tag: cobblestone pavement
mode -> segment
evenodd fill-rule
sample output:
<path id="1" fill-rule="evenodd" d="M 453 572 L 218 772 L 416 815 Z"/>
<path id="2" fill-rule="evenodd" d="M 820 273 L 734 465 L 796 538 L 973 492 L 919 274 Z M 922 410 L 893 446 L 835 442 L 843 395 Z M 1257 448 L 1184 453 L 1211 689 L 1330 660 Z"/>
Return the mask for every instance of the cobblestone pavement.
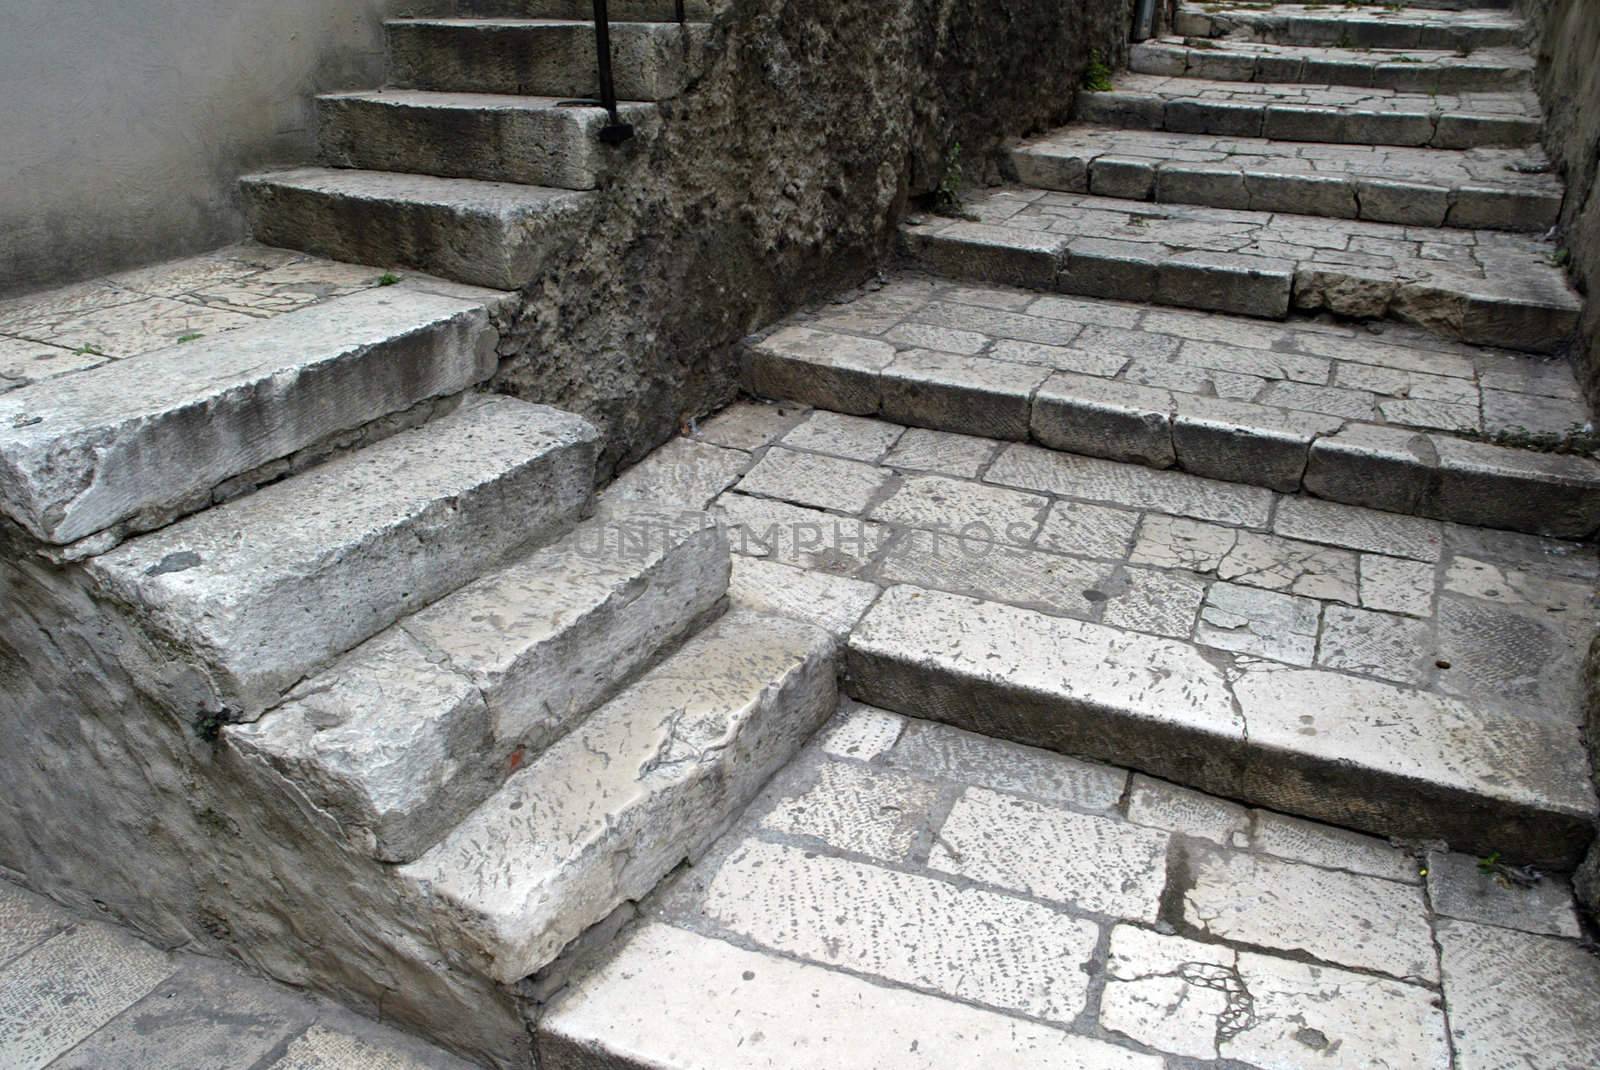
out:
<path id="1" fill-rule="evenodd" d="M 469 1063 L 322 1000 L 253 976 L 231 964 L 211 958 L 156 949 L 120 927 L 79 918 L 50 901 L 0 879 L 0 1068 L 11 1070 L 355 1070 L 469 1070 Z"/>
<path id="2" fill-rule="evenodd" d="M 1470 857 L 1388 842 L 1223 801 L 1113 767 L 1072 759 L 850 703 L 705 858 L 652 898 L 620 953 L 544 1022 L 544 1054 L 562 1068 L 597 1039 L 646 1065 L 899 1067 L 991 1065 L 1155 1069 L 1218 1065 L 1299 1068 L 1589 1067 L 1600 1063 L 1600 1024 L 1589 1011 L 1600 988 L 1600 961 L 1582 946 L 1568 886 L 1556 877 L 1523 888 Z"/>
<path id="3" fill-rule="evenodd" d="M 1012 443 L 901 426 L 888 421 L 751 402 L 728 410 L 626 474 L 615 494 L 711 506 L 732 534 L 735 593 L 762 607 L 806 613 L 843 635 L 887 585 L 904 584 L 946 591 L 1238 654 L 1426 689 L 1515 717 L 1577 724 L 1580 719 L 1579 665 L 1595 626 L 1594 583 L 1600 567 L 1588 545 L 1402 516 Z M 1062 327 L 1052 340 L 1066 344 L 1079 329 L 1096 333 L 1095 353 L 1126 351 L 1114 364 L 1154 342 L 1174 349 L 1187 342 L 1135 330 L 1132 309 L 1126 327 Z M 948 305 L 930 318 L 979 327 L 1016 314 Z M 1162 325 L 1202 334 L 1205 318 L 1153 310 Z M 902 328 L 911 333 L 954 329 L 914 323 Z M 1290 354 L 1262 352 L 1263 360 L 1290 360 Z"/>

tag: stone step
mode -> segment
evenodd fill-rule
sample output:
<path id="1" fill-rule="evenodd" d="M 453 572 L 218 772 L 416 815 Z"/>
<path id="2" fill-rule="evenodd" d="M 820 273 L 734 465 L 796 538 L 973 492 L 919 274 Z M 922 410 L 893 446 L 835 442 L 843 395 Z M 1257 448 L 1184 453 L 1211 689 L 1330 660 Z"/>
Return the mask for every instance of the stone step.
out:
<path id="1" fill-rule="evenodd" d="M 123 544 L 83 565 L 106 597 L 137 612 L 145 627 L 165 644 L 181 686 L 203 690 L 202 708 L 228 720 L 250 719 L 278 702 L 288 688 L 401 618 L 462 586 L 523 548 L 553 536 L 572 524 L 591 498 L 599 433 L 573 414 L 506 398 L 471 397 L 454 412 Z M 197 683 L 177 667 L 194 661 L 203 680 Z"/>
<path id="2" fill-rule="evenodd" d="M 837 700 L 834 642 L 827 632 L 800 622 L 735 610 L 698 635 L 512 777 L 442 842 L 398 871 L 437 904 L 439 937 L 452 962 L 484 972 L 501 983 L 515 983 L 552 961 L 565 946 L 626 901 L 639 899 L 676 865 L 704 849 L 833 711 Z"/>
<path id="3" fill-rule="evenodd" d="M 254 238 L 266 244 L 318 253 L 340 260 L 417 269 L 466 283 L 514 291 L 530 282 L 581 233 L 588 222 L 592 194 L 541 187 L 375 171 L 307 168 L 248 175 L 240 183 Z"/>
<path id="4" fill-rule="evenodd" d="M 1505 92 L 1531 89 L 1534 69 L 1532 57 L 1522 49 L 1486 49 L 1462 56 L 1457 53 L 1416 49 L 1374 50 L 1287 46 L 1229 39 L 1224 44 L 1196 38 L 1170 37 L 1138 43 L 1130 49 L 1129 66 L 1134 73 L 1235 82 L 1288 83 L 1375 88 L 1414 93 Z"/>
<path id="5" fill-rule="evenodd" d="M 1557 223 L 1564 195 L 1562 183 L 1548 172 L 1550 165 L 1539 148 L 1451 150 L 1308 144 L 1232 136 L 1118 129 L 1082 125 L 1064 128 L 1022 144 L 1010 153 L 1011 164 L 1023 182 L 1036 188 L 1232 209 L 1251 209 L 1433 227 L 1444 226 L 1545 232 Z"/>
<path id="6" fill-rule="evenodd" d="M 1494 231 L 1433 228 L 1160 203 L 1003 187 L 966 204 L 967 220 L 914 215 L 901 230 L 905 246 L 922 266 L 949 277 L 1065 293 L 1282 319 L 1291 307 L 1367 320 L 1394 319 L 1423 326 L 1447 339 L 1538 353 L 1558 352 L 1576 330 L 1581 305 L 1554 259 L 1554 246 L 1533 236 Z"/>
<path id="7" fill-rule="evenodd" d="M 599 132 L 609 119 L 602 108 L 562 106 L 561 98 L 392 90 L 327 94 L 318 98 L 320 153 L 329 166 L 586 190 L 596 188 L 604 175 L 635 155 L 640 138 L 614 146 L 600 142 Z M 651 104 L 631 103 L 621 105 L 621 118 L 642 135 L 655 126 L 656 108 Z"/>
<path id="8" fill-rule="evenodd" d="M 1509 12 L 1494 10 L 1443 11 L 1395 10 L 1381 6 L 1220 3 L 1197 4 L 1185 1 L 1175 14 L 1174 31 L 1183 36 L 1236 38 L 1280 44 L 1350 48 L 1472 50 L 1483 48 L 1522 47 L 1527 30 L 1524 21 Z"/>
<path id="9" fill-rule="evenodd" d="M 457 16 L 477 18 L 532 18 L 583 21 L 593 19 L 593 0 L 454 0 L 454 12 Z M 677 3 L 672 0 L 614 0 L 607 5 L 609 18 L 623 22 L 677 22 Z M 721 5 L 710 0 L 683 0 L 684 18 L 694 21 L 708 21 Z"/>
<path id="10" fill-rule="evenodd" d="M 1250 137 L 1331 144 L 1388 145 L 1450 149 L 1529 146 L 1538 143 L 1541 121 L 1537 98 L 1530 92 L 1435 95 L 1375 89 L 1233 82 L 1185 77 L 1130 74 L 1117 76 L 1113 91 L 1079 93 L 1074 110 L 1079 121 L 1132 129 Z"/>
<path id="11" fill-rule="evenodd" d="M 594 30 L 591 22 L 546 19 L 417 19 L 389 21 L 387 26 L 392 78 L 398 87 L 440 91 L 586 97 L 598 95 Z M 697 72 L 708 31 L 706 24 L 666 24 L 655 22 L 611 22 L 610 30 L 616 93 L 625 100 L 656 101 L 678 95 Z"/>
<path id="12" fill-rule="evenodd" d="M 991 302 L 989 309 L 938 298 L 907 314 L 891 334 L 910 349 L 840 329 L 873 315 L 844 304 L 828 319 L 791 324 L 746 349 L 743 385 L 754 394 L 941 431 L 1042 444 L 1053 449 L 1290 492 L 1306 490 L 1326 499 L 1407 514 L 1562 537 L 1585 538 L 1600 528 L 1600 464 L 1589 457 L 1512 447 L 1525 424 L 1559 425 L 1569 433 L 1587 423 L 1587 410 L 1570 369 L 1500 352 L 1442 349 L 1424 334 L 1397 328 L 1381 339 L 1299 320 L 1273 330 L 1229 317 L 1151 312 L 1145 329 L 1134 328 L 1143 312 L 1132 306 L 1026 295 L 1004 289 L 968 287 L 960 300 Z M 1542 374 L 1538 386 L 1518 373 Z"/>
<path id="13" fill-rule="evenodd" d="M 1575 865 L 1592 836 L 1596 802 L 1578 727 L 1491 713 L 1434 693 L 1317 669 L 1301 669 L 964 596 L 903 586 L 890 588 L 866 615 L 847 642 L 849 689 L 859 700 L 999 738 L 1112 762 L 1219 795 L 1385 836 L 1445 840 L 1457 848 L 1564 868 Z"/>
<path id="14" fill-rule="evenodd" d="M 628 681 L 711 616 L 728 591 L 730 562 L 725 536 L 703 515 L 629 503 L 586 521 L 565 537 L 403 619 L 292 691 L 284 703 L 252 724 L 229 726 L 228 742 L 247 757 L 269 765 L 333 817 L 360 849 L 385 862 L 412 861 L 437 842 L 518 769 L 534 759 Z"/>
<path id="15" fill-rule="evenodd" d="M 147 530 L 210 503 L 214 491 L 231 479 L 426 401 L 460 393 L 494 373 L 497 333 L 489 318 L 507 295 L 424 279 L 409 279 L 396 286 L 370 289 L 227 331 L 0 394 L 0 509 L 40 540 L 60 546 L 98 534 L 109 542 L 129 530 Z"/>

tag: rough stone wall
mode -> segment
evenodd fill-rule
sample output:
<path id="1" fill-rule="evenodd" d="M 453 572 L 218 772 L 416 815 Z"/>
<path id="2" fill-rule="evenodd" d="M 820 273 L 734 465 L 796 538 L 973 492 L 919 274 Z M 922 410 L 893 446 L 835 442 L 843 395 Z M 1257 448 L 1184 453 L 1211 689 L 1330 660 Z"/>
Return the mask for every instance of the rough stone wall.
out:
<path id="1" fill-rule="evenodd" d="M 604 193 L 599 222 L 589 240 L 529 289 L 526 313 L 502 347 L 509 354 L 496 385 L 511 394 L 576 410 L 600 425 L 608 441 L 601 470 L 618 469 L 666 440 L 684 420 L 718 408 L 734 391 L 733 345 L 742 337 L 819 294 L 861 281 L 890 255 L 895 225 L 910 198 L 938 189 L 956 145 L 968 184 L 999 180 L 994 152 L 1005 140 L 1065 122 L 1084 66 L 1094 50 L 1114 64 L 1124 57 L 1131 0 L 817 0 L 735 0 L 719 17 L 701 77 L 686 93 L 665 105 L 663 130 Z"/>
<path id="2" fill-rule="evenodd" d="M 280 980 L 329 992 L 368 1015 L 415 1028 L 471 1056 L 506 1065 L 526 1065 L 527 1032 L 511 993 L 439 960 L 425 927 L 428 914 L 384 868 L 345 848 L 337 826 L 273 772 L 248 766 L 236 751 L 198 736 L 194 710 L 183 708 L 184 658 L 153 646 L 135 611 L 109 604 L 75 568 L 58 569 L 36 561 L 8 530 L 0 543 L 0 823 L 0 864 L 36 889 L 90 914 L 97 910 L 135 927 L 160 945 L 236 957 Z"/>
<path id="3" fill-rule="evenodd" d="M 1591 766 L 1597 789 L 1600 789 L 1600 637 L 1596 637 L 1589 650 L 1584 668 L 1585 733 L 1590 748 Z M 1600 925 L 1600 839 L 1596 840 L 1575 877 L 1574 885 L 1579 901 Z"/>
<path id="4" fill-rule="evenodd" d="M 1521 12 L 1530 24 L 1530 45 L 1538 61 L 1538 87 L 1546 115 L 1545 146 L 1566 180 L 1568 190 L 1561 223 L 1571 276 L 1586 299 L 1581 336 L 1572 357 L 1593 405 L 1600 405 L 1600 299 L 1600 248 L 1600 62 L 1600 13 L 1593 0 L 1520 0 Z"/>

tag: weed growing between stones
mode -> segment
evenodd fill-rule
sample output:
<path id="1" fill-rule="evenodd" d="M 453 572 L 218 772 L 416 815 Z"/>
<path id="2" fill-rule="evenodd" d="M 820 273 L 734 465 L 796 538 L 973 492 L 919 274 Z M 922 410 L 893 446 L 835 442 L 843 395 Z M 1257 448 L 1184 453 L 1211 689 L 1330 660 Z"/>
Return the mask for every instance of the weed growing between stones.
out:
<path id="1" fill-rule="evenodd" d="M 1112 71 L 1105 61 L 1103 54 L 1096 50 L 1091 53 L 1091 58 L 1082 75 L 1081 85 L 1084 90 L 1094 92 L 1103 92 L 1112 90 Z"/>

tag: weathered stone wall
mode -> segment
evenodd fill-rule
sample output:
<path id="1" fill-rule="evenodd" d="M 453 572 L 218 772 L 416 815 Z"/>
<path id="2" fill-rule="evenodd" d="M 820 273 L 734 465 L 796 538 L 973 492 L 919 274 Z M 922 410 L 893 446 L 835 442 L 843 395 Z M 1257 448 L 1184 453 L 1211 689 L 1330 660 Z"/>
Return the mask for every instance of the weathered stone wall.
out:
<path id="1" fill-rule="evenodd" d="M 245 225 L 235 202 L 237 175 L 270 161 L 308 159 L 313 151 L 312 92 L 378 84 L 383 72 L 382 14 L 411 7 L 405 0 L 208 0 L 119 0 L 115 4 L 85 0 L 0 0 L 0 259 L 0 297 L 212 247 L 241 236 Z"/>
<path id="2" fill-rule="evenodd" d="M 1530 25 L 1530 45 L 1538 61 L 1538 89 L 1546 112 L 1545 145 L 1569 187 L 1561 224 L 1572 279 L 1586 298 L 1581 337 L 1573 357 L 1592 404 L 1600 404 L 1600 300 L 1591 299 L 1600 293 L 1600 62 L 1600 17 L 1593 0 L 1520 0 L 1521 10 Z"/>
<path id="3" fill-rule="evenodd" d="M 1050 127 L 1067 119 L 1083 68 L 1094 50 L 1115 63 L 1124 55 L 1131 0 L 889 0 L 868 4 L 853 0 L 736 0 L 720 16 L 702 75 L 687 93 L 665 105 L 664 130 L 604 193 L 600 221 L 591 237 L 535 286 L 496 385 L 512 394 L 573 409 L 596 421 L 608 438 L 602 469 L 618 468 L 666 440 L 682 421 L 719 407 L 735 390 L 732 345 L 806 300 L 864 278 L 891 253 L 895 224 L 909 199 L 938 188 L 957 145 L 967 183 L 999 180 L 993 152 L 1005 139 Z"/>

